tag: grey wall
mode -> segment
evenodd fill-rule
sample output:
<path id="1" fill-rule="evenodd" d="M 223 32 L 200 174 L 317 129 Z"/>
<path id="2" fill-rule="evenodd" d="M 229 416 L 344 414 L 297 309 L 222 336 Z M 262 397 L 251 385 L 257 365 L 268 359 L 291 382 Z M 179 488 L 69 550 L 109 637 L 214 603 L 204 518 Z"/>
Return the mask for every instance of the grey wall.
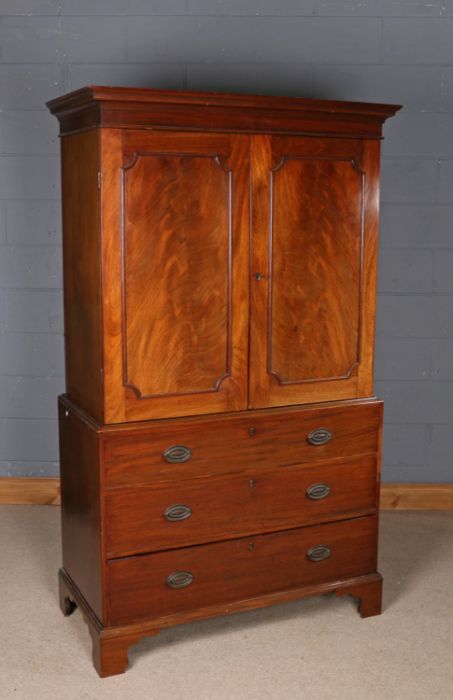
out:
<path id="1" fill-rule="evenodd" d="M 58 473 L 56 397 L 63 389 L 61 264 L 57 122 L 44 109 L 45 100 L 88 83 L 240 91 L 403 103 L 405 109 L 386 126 L 383 154 L 381 246 L 378 308 L 376 390 L 386 401 L 384 479 L 391 481 L 453 481 L 453 0 L 113 0 L 0 0 L 0 474 L 36 475 Z"/>

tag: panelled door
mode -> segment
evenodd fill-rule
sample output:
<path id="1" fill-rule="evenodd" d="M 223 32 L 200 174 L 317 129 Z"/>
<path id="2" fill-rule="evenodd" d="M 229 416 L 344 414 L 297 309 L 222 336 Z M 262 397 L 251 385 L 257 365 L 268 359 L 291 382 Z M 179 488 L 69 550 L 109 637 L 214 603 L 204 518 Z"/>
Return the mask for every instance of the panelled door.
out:
<path id="1" fill-rule="evenodd" d="M 250 407 L 256 408 L 368 396 L 372 390 L 372 362 L 374 323 L 375 263 L 377 238 L 379 142 L 318 137 L 252 136 L 252 287 L 251 298 Z"/>
<path id="2" fill-rule="evenodd" d="M 246 409 L 248 376 L 249 250 L 249 136 L 108 129 L 101 131 L 102 188 L 102 242 L 103 250 L 105 423 Z"/>

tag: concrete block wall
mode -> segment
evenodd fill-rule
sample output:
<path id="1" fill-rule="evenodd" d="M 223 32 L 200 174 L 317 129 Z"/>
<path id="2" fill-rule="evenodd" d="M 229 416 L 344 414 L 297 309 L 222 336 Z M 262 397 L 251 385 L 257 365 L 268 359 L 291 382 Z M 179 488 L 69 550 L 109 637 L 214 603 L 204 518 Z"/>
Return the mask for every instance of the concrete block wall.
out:
<path id="1" fill-rule="evenodd" d="M 88 83 L 194 89 L 243 91 L 313 97 L 402 103 L 405 109 L 385 127 L 382 178 L 382 207 L 376 365 L 376 392 L 386 400 L 383 476 L 386 481 L 453 481 L 453 0 L 0 0 L 0 475 L 54 475 L 58 473 L 56 395 L 64 389 L 63 372 L 60 205 L 57 124 L 44 108 L 47 99 Z"/>

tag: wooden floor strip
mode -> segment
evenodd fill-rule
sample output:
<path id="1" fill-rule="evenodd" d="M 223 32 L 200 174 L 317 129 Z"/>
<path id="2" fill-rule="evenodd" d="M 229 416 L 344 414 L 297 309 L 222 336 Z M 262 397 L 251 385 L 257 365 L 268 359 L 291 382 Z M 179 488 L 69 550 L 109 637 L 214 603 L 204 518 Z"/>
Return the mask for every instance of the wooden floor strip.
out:
<path id="1" fill-rule="evenodd" d="M 0 504 L 17 505 L 23 504 L 30 505 L 58 505 L 60 502 L 60 478 L 34 477 L 0 477 Z"/>
<path id="2" fill-rule="evenodd" d="M 382 485 L 381 492 L 381 509 L 386 510 L 453 510 L 453 484 L 449 483 L 387 483 Z"/>

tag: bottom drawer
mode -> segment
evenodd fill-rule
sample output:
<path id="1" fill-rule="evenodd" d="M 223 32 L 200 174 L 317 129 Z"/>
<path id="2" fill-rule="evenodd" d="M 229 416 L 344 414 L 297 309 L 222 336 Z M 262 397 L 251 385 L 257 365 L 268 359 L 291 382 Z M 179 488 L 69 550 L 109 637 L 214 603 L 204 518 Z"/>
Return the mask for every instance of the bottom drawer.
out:
<path id="1" fill-rule="evenodd" d="M 219 603 L 228 603 L 263 594 L 358 576 L 376 571 L 377 519 L 374 515 L 320 526 L 308 527 L 270 534 L 109 561 L 108 576 L 110 615 L 109 624 L 116 624 L 180 613 Z"/>

